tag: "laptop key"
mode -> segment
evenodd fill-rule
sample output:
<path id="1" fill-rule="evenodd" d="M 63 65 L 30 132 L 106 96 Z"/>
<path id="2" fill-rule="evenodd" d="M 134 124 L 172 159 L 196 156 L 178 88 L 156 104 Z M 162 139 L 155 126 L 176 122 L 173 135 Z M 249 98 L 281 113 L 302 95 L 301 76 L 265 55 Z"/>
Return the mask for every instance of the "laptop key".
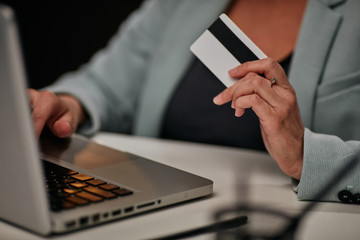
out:
<path id="1" fill-rule="evenodd" d="M 66 184 L 72 183 L 76 181 L 75 179 L 66 177 L 67 178 L 63 178 L 62 181 L 65 185 Z"/>
<path id="2" fill-rule="evenodd" d="M 78 173 L 78 172 L 61 166 L 45 161 L 43 161 L 44 164 L 46 168 L 48 168 L 50 171 L 59 173 L 63 175 L 73 175 Z"/>
<path id="3" fill-rule="evenodd" d="M 86 181 L 87 183 L 94 186 L 98 186 L 107 183 L 99 179 L 93 179 L 91 180 Z"/>
<path id="4" fill-rule="evenodd" d="M 107 183 L 109 184 L 104 184 L 99 186 L 99 188 L 106 190 L 113 190 L 118 188 L 120 187 Z"/>
<path id="5" fill-rule="evenodd" d="M 63 199 L 70 196 L 71 194 L 64 191 L 60 191 L 62 190 L 59 191 L 52 196 L 57 197 L 59 197 L 57 198 Z"/>
<path id="6" fill-rule="evenodd" d="M 91 202 L 98 202 L 103 200 L 103 198 L 99 196 L 92 194 L 88 192 L 83 191 L 75 194 L 75 195 L 79 197 L 83 198 Z"/>
<path id="7" fill-rule="evenodd" d="M 62 189 L 63 188 L 67 187 L 67 184 L 59 183 L 60 182 L 51 181 L 53 182 L 48 182 L 47 185 L 47 189 L 48 187 L 49 191 Z"/>
<path id="8" fill-rule="evenodd" d="M 78 174 L 72 175 L 72 177 L 80 181 L 87 181 L 92 179 L 94 178 L 85 174 L 79 173 Z"/>
<path id="9" fill-rule="evenodd" d="M 65 201 L 64 200 L 62 208 L 63 207 L 64 209 L 68 209 L 73 208 L 76 206 L 75 204 L 70 202 Z"/>
<path id="10" fill-rule="evenodd" d="M 119 188 L 119 189 L 112 190 L 112 192 L 120 196 L 125 196 L 133 194 L 133 192 L 127 189 L 123 188 Z"/>
<path id="11" fill-rule="evenodd" d="M 104 198 L 108 198 L 107 199 L 116 197 L 116 195 L 114 193 L 106 191 L 102 189 L 96 187 L 90 186 L 83 188 L 83 190 L 87 191 L 94 194 L 98 195 Z"/>
<path id="12" fill-rule="evenodd" d="M 89 201 L 85 199 L 78 197 L 74 195 L 71 196 L 67 198 L 66 197 L 66 201 L 68 201 L 77 205 L 85 205 L 89 204 Z"/>
<path id="13" fill-rule="evenodd" d="M 73 182 L 75 183 L 70 183 L 70 186 L 77 188 L 82 188 L 87 186 L 89 185 L 83 182 Z"/>
<path id="14" fill-rule="evenodd" d="M 74 194 L 81 191 L 80 189 L 66 188 L 64 189 L 63 190 L 63 191 L 70 194 Z"/>

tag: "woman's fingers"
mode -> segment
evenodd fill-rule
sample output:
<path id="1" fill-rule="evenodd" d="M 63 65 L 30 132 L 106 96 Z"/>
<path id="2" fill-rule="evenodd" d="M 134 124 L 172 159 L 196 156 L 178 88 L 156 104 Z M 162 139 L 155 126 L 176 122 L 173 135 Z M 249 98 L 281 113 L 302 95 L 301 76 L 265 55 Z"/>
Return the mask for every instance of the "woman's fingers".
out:
<path id="1" fill-rule="evenodd" d="M 281 67 L 278 63 L 271 59 L 264 59 L 256 61 L 248 62 L 244 63 L 233 69 L 229 71 L 230 76 L 239 79 L 237 83 L 226 89 L 214 98 L 214 104 L 221 105 L 233 100 L 243 95 L 256 94 L 260 95 L 266 101 L 270 104 L 275 105 L 279 104 L 280 99 L 278 96 L 281 92 L 281 88 L 286 89 L 292 89 L 292 88 L 288 81 L 285 73 Z M 276 88 L 277 91 L 273 91 L 272 88 Z M 267 68 L 271 67 L 271 69 Z"/>
<path id="2" fill-rule="evenodd" d="M 259 60 L 246 62 L 234 68 L 229 71 L 229 75 L 234 78 L 239 78 L 237 79 L 244 77 L 246 74 L 251 73 L 257 73 L 258 75 L 262 75 L 266 79 L 269 81 L 269 85 L 271 85 L 271 81 L 274 77 L 276 80 L 276 85 L 280 86 L 284 88 L 291 87 L 290 83 L 288 81 L 285 73 L 282 67 L 274 60 L 270 58 L 264 58 L 266 59 L 261 59 Z"/>
<path id="3" fill-rule="evenodd" d="M 45 91 L 47 92 L 41 92 L 31 89 L 27 91 L 29 94 L 32 111 L 32 116 L 35 128 L 36 136 L 39 137 L 45 125 L 48 121 L 51 116 L 53 111 L 54 111 L 54 107 L 56 104 L 56 100 L 54 96 L 52 96 L 52 93 Z"/>
<path id="4" fill-rule="evenodd" d="M 223 91 L 214 98 L 214 102 L 219 105 L 232 101 L 232 106 L 235 110 L 235 116 L 242 116 L 247 108 L 252 108 L 259 118 L 261 131 L 265 145 L 268 151 L 274 158 L 282 170 L 289 175 L 298 179 L 300 178 L 302 166 L 303 137 L 304 131 L 296 99 L 296 94 L 289 82 L 284 71 L 280 65 L 271 59 L 263 59 L 257 61 L 247 62 L 229 71 L 230 76 L 239 80 L 236 83 Z"/>
<path id="5" fill-rule="evenodd" d="M 62 138 L 70 136 L 74 131 L 71 123 L 70 122 L 63 119 L 58 119 L 60 120 L 55 121 L 53 125 L 50 127 L 49 127 L 53 134 L 57 136 Z"/>
<path id="6" fill-rule="evenodd" d="M 239 115 L 238 113 L 242 113 L 246 111 L 244 110 L 251 107 L 255 113 L 256 113 L 260 120 L 263 119 L 271 119 L 273 116 L 273 108 L 263 99 L 258 95 L 254 94 L 250 95 L 243 96 L 237 99 L 234 104 L 236 109 L 235 116 L 239 117 L 243 114 Z"/>
<path id="7" fill-rule="evenodd" d="M 61 137 L 65 137 L 69 136 L 75 132 L 77 127 L 78 126 L 80 122 L 84 121 L 85 116 L 82 108 L 79 102 L 73 97 L 69 95 L 60 95 L 59 98 L 63 109 L 64 107 L 65 111 L 50 127 L 51 128 L 53 133 L 58 136 Z"/>
<path id="8" fill-rule="evenodd" d="M 32 116 L 34 124 L 36 135 L 38 139 L 45 126 L 48 126 L 51 131 L 58 137 L 66 137 L 72 134 L 75 129 L 77 124 L 73 116 L 69 110 L 68 104 L 53 93 L 49 91 L 44 91 L 40 92 L 29 88 L 28 92 L 30 100 L 32 111 Z"/>

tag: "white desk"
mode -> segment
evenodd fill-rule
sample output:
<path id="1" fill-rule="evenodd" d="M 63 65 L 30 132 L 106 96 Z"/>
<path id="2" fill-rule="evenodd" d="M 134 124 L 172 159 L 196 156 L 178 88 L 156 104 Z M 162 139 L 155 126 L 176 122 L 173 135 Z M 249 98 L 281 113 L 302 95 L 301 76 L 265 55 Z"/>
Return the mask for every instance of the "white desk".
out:
<path id="1" fill-rule="evenodd" d="M 290 186 L 290 179 L 281 172 L 274 161 L 266 154 L 257 152 L 226 147 L 187 143 L 104 133 L 101 133 L 94 137 L 96 141 L 114 148 L 134 153 L 205 177 L 214 181 L 214 195 L 209 198 L 202 199 L 140 215 L 74 233 L 54 237 L 50 239 L 79 239 L 84 240 L 94 239 L 98 240 L 117 239 L 148 239 L 205 225 L 212 222 L 212 215 L 215 210 L 232 204 L 238 201 L 247 201 L 290 212 L 297 212 L 303 208 L 306 203 L 298 201 Z M 359 239 L 360 233 L 360 206 L 334 203 L 321 203 L 305 219 L 297 235 L 297 239 L 315 240 L 324 239 Z M 41 237 L 0 221 L 0 239 L 10 240 L 19 239 L 34 240 L 45 239 Z M 195 237 L 191 239 L 213 239 L 213 234 Z"/>

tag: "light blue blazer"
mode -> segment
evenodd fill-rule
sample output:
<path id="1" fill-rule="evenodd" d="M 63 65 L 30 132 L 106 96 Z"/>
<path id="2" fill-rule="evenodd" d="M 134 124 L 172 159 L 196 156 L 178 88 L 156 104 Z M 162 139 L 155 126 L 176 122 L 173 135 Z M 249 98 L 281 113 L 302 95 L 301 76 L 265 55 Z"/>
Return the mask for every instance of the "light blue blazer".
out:
<path id="1" fill-rule="evenodd" d="M 157 137 L 161 128 L 163 115 L 169 99 L 190 63 L 193 56 L 188 47 L 227 7 L 230 0 L 146 0 L 140 9 L 132 14 L 109 43 L 108 47 L 96 53 L 88 64 L 81 67 L 78 71 L 66 74 L 47 89 L 72 94 L 80 100 L 89 114 L 90 120 L 80 131 L 85 134 L 92 134 L 99 130 L 119 132 L 152 137 Z M 312 200 L 318 192 L 339 167 L 354 157 L 360 150 L 360 0 L 309 0 L 293 59 L 289 79 L 296 91 L 302 117 L 305 126 L 304 163 L 302 178 L 296 187 L 299 200 Z M 338 192 L 352 185 L 354 194 L 360 192 L 360 164 L 354 166 L 349 174 L 334 185 L 331 191 L 323 197 L 323 201 L 338 201 Z"/>

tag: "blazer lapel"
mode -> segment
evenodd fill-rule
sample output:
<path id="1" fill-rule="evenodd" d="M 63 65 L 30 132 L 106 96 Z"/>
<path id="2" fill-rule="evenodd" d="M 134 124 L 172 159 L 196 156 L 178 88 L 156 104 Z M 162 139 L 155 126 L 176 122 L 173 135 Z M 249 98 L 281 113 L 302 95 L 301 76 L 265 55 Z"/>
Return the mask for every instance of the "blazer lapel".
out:
<path id="1" fill-rule="evenodd" d="M 294 54 L 291 71 L 289 77 L 289 79 L 297 94 L 298 102 L 303 122 L 306 127 L 311 129 L 312 125 L 312 120 L 316 95 L 317 86 L 320 82 L 328 54 L 341 22 L 342 16 L 331 8 L 345 1 L 346 0 L 309 0 L 300 32 L 295 53 Z"/>

